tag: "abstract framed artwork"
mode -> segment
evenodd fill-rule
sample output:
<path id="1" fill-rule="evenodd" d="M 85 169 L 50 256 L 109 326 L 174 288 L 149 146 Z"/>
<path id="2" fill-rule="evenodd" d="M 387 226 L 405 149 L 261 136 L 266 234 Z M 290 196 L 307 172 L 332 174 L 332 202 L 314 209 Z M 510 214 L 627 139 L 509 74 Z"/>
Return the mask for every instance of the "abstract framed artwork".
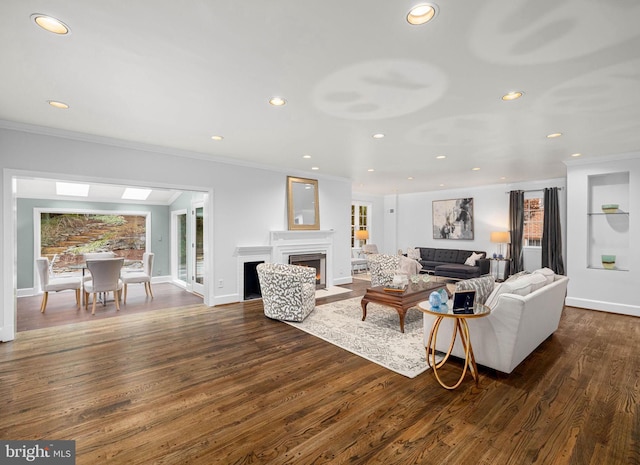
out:
<path id="1" fill-rule="evenodd" d="M 433 239 L 474 240 L 473 198 L 462 198 L 455 199 L 432 201 Z"/>

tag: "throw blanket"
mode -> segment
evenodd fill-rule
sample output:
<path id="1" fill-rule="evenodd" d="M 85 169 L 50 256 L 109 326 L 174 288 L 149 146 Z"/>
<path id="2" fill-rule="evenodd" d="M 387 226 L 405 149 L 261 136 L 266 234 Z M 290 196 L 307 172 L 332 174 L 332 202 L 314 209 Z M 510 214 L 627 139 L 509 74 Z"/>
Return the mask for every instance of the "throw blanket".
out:
<path id="1" fill-rule="evenodd" d="M 397 273 L 402 274 L 409 276 L 415 275 L 419 274 L 419 273 L 422 268 L 421 264 L 417 261 L 404 256 L 399 256 L 400 259 L 397 271 Z"/>

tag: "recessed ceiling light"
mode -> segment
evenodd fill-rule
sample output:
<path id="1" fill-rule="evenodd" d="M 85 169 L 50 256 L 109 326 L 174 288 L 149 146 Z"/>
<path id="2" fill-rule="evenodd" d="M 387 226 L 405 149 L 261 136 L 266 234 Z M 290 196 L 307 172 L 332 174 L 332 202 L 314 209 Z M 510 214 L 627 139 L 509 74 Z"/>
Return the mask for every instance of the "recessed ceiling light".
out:
<path id="1" fill-rule="evenodd" d="M 506 180 L 506 177 L 502 176 L 501 178 L 500 176 L 500 180 Z"/>
<path id="2" fill-rule="evenodd" d="M 410 24 L 415 25 L 421 25 L 426 23 L 433 19 L 436 15 L 438 10 L 437 5 L 428 3 L 423 3 L 412 8 L 407 15 L 406 19 Z"/>
<path id="3" fill-rule="evenodd" d="M 60 109 L 68 109 L 69 107 L 69 105 L 63 102 L 51 100 L 47 100 L 47 103 L 51 106 Z"/>
<path id="4" fill-rule="evenodd" d="M 315 166 L 310 169 L 314 170 L 319 170 L 320 168 Z"/>
<path id="5" fill-rule="evenodd" d="M 311 157 L 312 156 L 307 154 L 302 156 L 304 157 L 302 158 L 306 159 L 310 159 Z"/>
<path id="6" fill-rule="evenodd" d="M 580 153 L 575 153 L 570 156 L 575 157 L 579 157 L 583 155 Z"/>
<path id="7" fill-rule="evenodd" d="M 549 138 L 556 138 L 562 136 L 562 133 L 558 133 L 560 132 L 556 133 L 552 133 L 547 135 L 546 137 Z"/>
<path id="8" fill-rule="evenodd" d="M 415 177 L 410 176 L 406 179 L 411 180 L 415 179 L 413 178 Z"/>
<path id="9" fill-rule="evenodd" d="M 88 184 L 73 183 L 61 182 L 56 182 L 56 194 L 59 195 L 86 197 L 88 196 L 90 185 Z"/>
<path id="10" fill-rule="evenodd" d="M 439 187 L 443 187 L 446 185 L 444 184 L 439 184 Z"/>
<path id="11" fill-rule="evenodd" d="M 221 141 L 225 138 L 224 137 L 219 135 L 215 135 L 211 137 L 212 140 L 217 141 Z"/>
<path id="12" fill-rule="evenodd" d="M 481 169 L 479 167 L 476 167 L 472 168 L 472 171 L 478 171 Z"/>
<path id="13" fill-rule="evenodd" d="M 444 159 L 447 157 L 444 155 L 440 155 L 436 156 L 436 159 Z"/>
<path id="14" fill-rule="evenodd" d="M 123 193 L 121 198 L 128 200 L 146 200 L 149 196 L 152 191 L 151 189 L 147 189 L 135 188 L 127 187 Z"/>
<path id="15" fill-rule="evenodd" d="M 41 14 L 32 14 L 31 17 L 38 26 L 50 32 L 60 35 L 65 35 L 70 33 L 70 28 L 65 24 L 61 21 L 53 17 Z"/>
<path id="16" fill-rule="evenodd" d="M 381 139 L 385 137 L 385 134 L 381 133 L 377 133 L 372 135 L 372 137 L 375 139 Z"/>
<path id="17" fill-rule="evenodd" d="M 286 104 L 286 100 L 284 98 L 280 97 L 272 97 L 269 101 L 270 104 L 274 106 L 282 106 Z"/>
<path id="18" fill-rule="evenodd" d="M 524 95 L 524 92 L 518 91 L 512 91 L 502 96 L 502 100 L 507 101 L 515 100 L 518 99 Z"/>
<path id="19" fill-rule="evenodd" d="M 373 172 L 376 171 L 372 168 L 369 168 L 368 171 L 369 172 Z"/>

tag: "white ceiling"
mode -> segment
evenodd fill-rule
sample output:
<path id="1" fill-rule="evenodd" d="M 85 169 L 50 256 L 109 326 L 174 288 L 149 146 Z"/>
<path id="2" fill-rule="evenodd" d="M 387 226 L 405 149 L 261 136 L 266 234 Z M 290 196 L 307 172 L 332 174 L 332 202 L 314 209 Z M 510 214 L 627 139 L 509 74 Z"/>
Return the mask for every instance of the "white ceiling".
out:
<path id="1" fill-rule="evenodd" d="M 56 181 L 52 179 L 32 178 L 16 178 L 16 197 L 21 198 L 46 199 L 52 199 L 91 202 L 102 202 L 125 203 L 155 205 L 170 205 L 183 193 L 181 191 L 162 189 L 153 189 L 146 200 L 127 200 L 121 198 L 127 186 L 121 185 L 114 185 L 98 183 L 89 183 L 89 188 L 88 197 L 66 196 L 56 194 Z"/>
<path id="2" fill-rule="evenodd" d="M 636 0 L 597 1 L 591 0 L 439 0 L 439 16 L 424 26 L 410 26 L 404 16 L 419 0 L 328 0 L 162 1 L 140 0 L 125 2 L 3 0 L 0 4 L 1 119 L 164 147 L 288 170 L 346 177 L 353 181 L 354 190 L 367 193 L 400 193 L 523 181 L 563 177 L 572 153 L 582 153 L 583 159 L 640 150 L 640 26 L 640 3 Z M 64 21 L 73 29 L 69 36 L 56 36 L 37 27 L 29 17 L 34 13 L 46 13 Z M 525 91 L 524 98 L 506 103 L 499 98 L 511 89 Z M 276 108 L 266 102 L 274 94 L 287 98 L 288 105 Z M 62 100 L 71 106 L 67 111 L 48 106 L 46 100 Z M 562 132 L 564 136 L 548 140 L 547 133 Z M 370 136 L 380 132 L 387 136 L 377 141 Z M 221 142 L 210 140 L 216 134 L 225 136 Z"/>

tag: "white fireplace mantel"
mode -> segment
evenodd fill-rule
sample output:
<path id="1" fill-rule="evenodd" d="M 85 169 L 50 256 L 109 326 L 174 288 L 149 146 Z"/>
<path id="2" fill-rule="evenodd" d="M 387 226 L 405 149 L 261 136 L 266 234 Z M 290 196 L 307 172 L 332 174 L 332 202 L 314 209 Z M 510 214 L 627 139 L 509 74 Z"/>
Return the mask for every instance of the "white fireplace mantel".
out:
<path id="1" fill-rule="evenodd" d="M 288 263 L 289 255 L 311 253 L 321 253 L 326 254 L 326 282 L 327 286 L 333 285 L 333 242 L 334 230 L 301 230 L 297 231 L 270 231 L 270 244 L 272 247 L 272 260 L 276 263 Z"/>

